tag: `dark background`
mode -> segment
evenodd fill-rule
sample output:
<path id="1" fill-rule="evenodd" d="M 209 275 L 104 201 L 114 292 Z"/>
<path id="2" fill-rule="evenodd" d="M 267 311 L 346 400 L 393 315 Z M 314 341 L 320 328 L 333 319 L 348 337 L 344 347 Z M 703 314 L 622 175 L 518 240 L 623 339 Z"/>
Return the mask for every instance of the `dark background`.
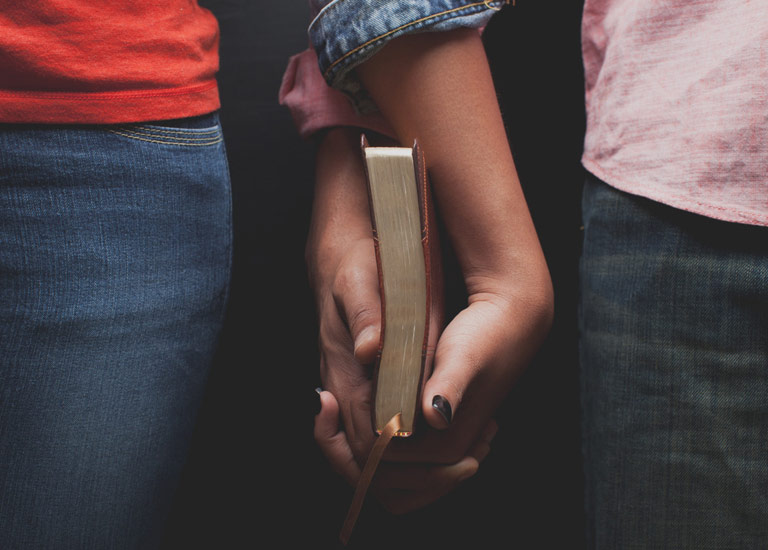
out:
<path id="1" fill-rule="evenodd" d="M 298 138 L 287 110 L 277 104 L 278 87 L 289 56 L 307 47 L 307 1 L 204 0 L 200 3 L 215 12 L 221 27 L 221 113 L 232 176 L 235 225 L 235 255 L 230 303 L 220 346 L 188 460 L 164 538 L 164 548 L 338 547 L 337 537 L 352 491 L 330 471 L 312 440 L 312 424 L 319 403 L 313 388 L 319 385 L 314 306 L 306 279 L 303 255 L 312 197 L 314 147 Z M 577 356 L 575 323 L 577 270 L 580 237 L 579 206 L 582 172 L 579 162 L 584 127 L 582 70 L 579 37 L 582 2 L 519 0 L 492 19 L 484 36 L 517 165 L 556 287 L 556 320 L 548 342 L 498 414 L 499 432 L 478 474 L 453 494 L 425 510 L 400 517 L 389 517 L 372 499 L 367 502 L 351 541 L 350 548 L 583 548 Z M 464 297 L 457 289 L 452 301 L 460 305 Z"/>

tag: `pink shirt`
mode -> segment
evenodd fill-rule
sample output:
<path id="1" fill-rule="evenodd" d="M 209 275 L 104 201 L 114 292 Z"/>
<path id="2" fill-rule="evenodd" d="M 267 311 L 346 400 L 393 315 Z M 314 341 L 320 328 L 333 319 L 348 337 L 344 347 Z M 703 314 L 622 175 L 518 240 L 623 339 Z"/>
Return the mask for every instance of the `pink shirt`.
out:
<path id="1" fill-rule="evenodd" d="M 619 189 L 715 219 L 768 226 L 768 2 L 753 0 L 586 0 L 583 20 L 582 37 L 586 87 L 587 131 L 582 162 L 598 178 Z"/>
<path id="2" fill-rule="evenodd" d="M 684 210 L 726 221 L 768 226 L 768 2 L 756 0 L 586 0 L 582 25 L 582 37 L 586 92 L 587 130 L 582 161 L 586 168 L 611 186 Z M 300 132 L 305 137 L 324 127 L 339 125 L 358 126 L 393 135 L 385 121 L 375 114 L 360 118 L 343 95 L 327 87 L 317 68 L 314 54 L 308 51 L 292 58 L 280 90 L 280 102 L 290 107 Z"/>

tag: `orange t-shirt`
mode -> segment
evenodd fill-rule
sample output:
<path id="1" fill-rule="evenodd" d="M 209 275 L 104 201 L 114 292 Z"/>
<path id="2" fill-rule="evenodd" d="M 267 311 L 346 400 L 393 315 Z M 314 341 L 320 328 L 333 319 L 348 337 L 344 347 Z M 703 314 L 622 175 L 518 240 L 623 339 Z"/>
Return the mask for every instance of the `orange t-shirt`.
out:
<path id="1" fill-rule="evenodd" d="M 218 24 L 212 13 L 198 6 L 196 0 L 141 0 L 100 2 L 91 0 L 0 0 L 0 123 L 112 123 L 170 119 L 205 114 L 220 107 L 215 76 L 218 69 Z"/>

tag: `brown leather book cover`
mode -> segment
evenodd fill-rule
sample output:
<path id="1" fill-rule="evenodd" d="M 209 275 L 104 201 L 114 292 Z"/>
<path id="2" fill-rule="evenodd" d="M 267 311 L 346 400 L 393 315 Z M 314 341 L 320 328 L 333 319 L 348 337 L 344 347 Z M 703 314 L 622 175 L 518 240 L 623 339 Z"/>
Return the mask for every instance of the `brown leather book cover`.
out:
<path id="1" fill-rule="evenodd" d="M 436 344 L 444 321 L 443 288 L 443 277 L 435 208 L 423 152 L 415 141 L 412 148 L 371 148 L 363 135 L 361 141 L 364 158 L 373 236 L 379 279 L 382 316 L 381 335 L 374 369 L 373 424 L 375 430 L 380 433 L 396 412 L 392 407 L 377 406 L 384 392 L 390 394 L 397 391 L 397 384 L 407 389 L 412 383 L 416 385 L 415 399 L 410 389 L 403 404 L 401 429 L 394 435 L 404 437 L 412 434 L 421 410 L 421 391 L 432 370 Z M 400 219 L 408 211 L 418 216 L 422 254 L 418 259 L 423 262 L 423 291 L 419 290 L 418 295 L 424 301 L 423 308 L 419 304 L 417 316 L 424 318 L 414 319 L 414 325 L 423 324 L 423 334 L 418 351 L 418 367 L 407 367 L 394 382 L 382 373 L 383 368 L 392 368 L 400 362 L 400 356 L 413 355 L 413 346 L 402 348 L 394 335 L 395 328 L 387 325 L 387 317 L 391 320 L 394 313 L 388 310 L 388 304 L 393 304 L 399 296 L 388 296 L 387 286 L 390 293 L 400 293 L 401 289 L 395 287 L 386 278 L 399 278 L 403 271 L 411 271 L 411 263 L 406 261 L 404 266 L 396 261 L 388 261 L 385 244 L 381 239 L 400 240 L 392 230 L 383 228 L 382 221 L 393 223 L 399 228 L 408 221 Z M 403 156 L 408 150 L 414 178 L 408 178 L 406 173 L 398 185 L 415 187 L 414 192 L 407 191 L 410 199 L 415 199 L 419 209 L 416 213 L 411 200 L 404 205 L 397 200 L 383 199 L 374 192 L 372 179 L 381 178 L 372 174 L 369 153 L 376 149 L 392 149 L 391 154 Z M 397 346 L 397 357 L 394 361 L 383 356 L 388 353 L 392 355 L 391 345 Z M 382 200 L 392 208 L 382 215 Z M 394 244 L 399 248 L 406 246 L 407 238 Z M 377 413 L 377 409 L 393 412 Z M 397 327 L 401 332 L 410 328 Z M 391 178 L 391 174 L 387 172 L 385 178 Z M 397 172 L 394 179 L 401 179 Z M 414 327 L 414 332 L 419 331 L 419 327 Z M 389 399 L 393 396 L 383 396 Z M 383 217 L 388 220 L 377 219 Z"/>

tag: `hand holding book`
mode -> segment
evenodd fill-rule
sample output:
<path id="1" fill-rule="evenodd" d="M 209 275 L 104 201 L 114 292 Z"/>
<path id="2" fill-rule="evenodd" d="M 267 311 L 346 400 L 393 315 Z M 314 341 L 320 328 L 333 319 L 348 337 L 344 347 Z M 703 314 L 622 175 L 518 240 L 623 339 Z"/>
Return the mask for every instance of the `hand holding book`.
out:
<path id="1" fill-rule="evenodd" d="M 404 143 L 411 143 L 417 135 L 430 165 L 437 201 L 446 224 L 447 235 L 457 255 L 469 296 L 468 305 L 448 324 L 438 343 L 433 374 L 423 388 L 421 410 L 431 428 L 415 439 L 393 442 L 382 466 L 401 470 L 392 476 L 382 469 L 373 485 L 379 497 L 409 481 L 414 489 L 400 511 L 423 505 L 439 496 L 429 477 L 411 475 L 408 469 L 424 465 L 434 471 L 443 491 L 451 489 L 438 466 L 464 468 L 459 475 L 454 468 L 454 484 L 474 470 L 488 449 L 488 436 L 493 433 L 492 415 L 544 338 L 552 318 L 552 291 L 547 268 L 519 185 L 482 47 L 474 30 L 404 36 L 397 39 L 357 69 L 359 76 Z M 363 174 L 360 166 L 345 173 L 324 163 L 331 157 L 319 150 L 318 185 L 323 174 L 337 183 L 317 193 L 312 238 L 308 247 L 311 273 L 314 259 L 323 269 L 315 269 L 315 288 L 321 310 L 321 346 L 323 350 L 324 385 L 336 397 L 324 396 L 324 408 L 316 420 L 316 437 L 332 464 L 353 483 L 373 440 L 369 414 L 371 389 L 364 368 L 351 353 L 366 361 L 366 347 L 379 338 L 376 267 L 371 248 Z M 347 163 L 359 163 L 355 138 L 347 143 Z M 449 415 L 431 406 L 437 396 L 450 405 Z M 344 432 L 334 432 L 337 412 L 343 416 Z"/>
<path id="2" fill-rule="evenodd" d="M 468 306 L 452 319 L 439 339 L 433 372 L 423 391 L 423 414 L 432 427 L 445 427 L 438 412 L 430 407 L 434 396 L 442 396 L 452 407 L 453 419 L 449 430 L 429 432 L 424 439 L 409 446 L 407 452 L 400 453 L 401 444 L 393 447 L 390 458 L 403 459 L 414 451 L 429 460 L 458 459 L 469 448 L 542 342 L 551 323 L 553 304 L 552 288 L 546 263 L 519 183 L 480 37 L 470 28 L 438 33 L 411 34 L 395 39 L 356 69 L 361 80 L 396 132 L 400 143 L 408 144 L 417 138 L 426 155 L 436 201 L 446 227 L 446 234 L 457 257 L 468 294 Z"/>
<path id="3" fill-rule="evenodd" d="M 433 396 L 442 395 L 453 407 L 454 420 L 448 432 L 430 432 L 422 449 L 431 460 L 440 458 L 426 447 L 447 451 L 446 445 L 457 454 L 469 447 L 544 339 L 552 319 L 553 299 L 549 274 L 517 176 L 480 37 L 470 28 L 438 33 L 411 34 L 395 39 L 356 69 L 360 79 L 396 132 L 400 143 L 411 143 L 416 137 L 423 148 L 432 180 L 435 198 L 446 227 L 446 235 L 455 251 L 468 293 L 468 307 L 451 320 L 438 342 L 434 370 L 423 391 L 425 417 L 432 426 L 440 426 L 437 413 L 428 410 Z M 400 459 L 396 447 L 392 456 Z"/>
<path id="4" fill-rule="evenodd" d="M 381 315 L 377 271 L 359 142 L 359 129 L 337 129 L 329 132 L 318 149 L 317 181 L 312 228 L 307 248 L 307 260 L 311 281 L 316 295 L 320 322 L 321 378 L 325 391 L 321 393 L 322 409 L 315 422 L 315 438 L 331 464 L 351 485 L 355 485 L 376 437 L 371 422 L 371 367 L 378 347 Z M 463 479 L 472 475 L 488 451 L 488 440 L 496 430 L 492 421 L 466 454 L 449 463 L 444 459 L 431 463 L 423 458 L 414 457 L 415 465 L 387 461 L 380 466 L 372 491 L 391 512 L 402 513 L 424 506 L 450 491 Z"/>

